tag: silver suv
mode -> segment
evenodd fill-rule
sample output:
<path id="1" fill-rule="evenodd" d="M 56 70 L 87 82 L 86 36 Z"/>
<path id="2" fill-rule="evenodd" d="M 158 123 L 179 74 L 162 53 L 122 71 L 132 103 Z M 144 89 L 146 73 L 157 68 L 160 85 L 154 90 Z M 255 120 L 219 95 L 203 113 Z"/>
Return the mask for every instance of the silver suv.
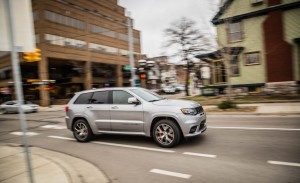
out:
<path id="1" fill-rule="evenodd" d="M 133 87 L 131 88 L 107 88 L 83 91 L 75 94 L 66 107 L 66 122 L 67 128 L 73 131 L 74 137 L 80 142 L 86 142 L 92 139 L 95 134 L 117 134 L 140 135 L 153 137 L 157 144 L 163 147 L 172 147 L 178 144 L 183 137 L 190 137 L 199 135 L 207 129 L 206 124 L 206 115 L 201 105 L 195 102 L 183 100 L 168 100 L 146 89 Z"/>

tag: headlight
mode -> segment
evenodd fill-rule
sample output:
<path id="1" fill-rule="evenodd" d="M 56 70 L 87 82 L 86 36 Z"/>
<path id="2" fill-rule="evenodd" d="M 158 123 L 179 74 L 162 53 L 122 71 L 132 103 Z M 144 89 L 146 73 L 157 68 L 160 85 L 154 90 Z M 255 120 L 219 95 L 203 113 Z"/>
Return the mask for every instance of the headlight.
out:
<path id="1" fill-rule="evenodd" d="M 182 113 L 186 114 L 187 115 L 196 115 L 197 113 L 196 109 L 192 108 L 181 108 Z"/>

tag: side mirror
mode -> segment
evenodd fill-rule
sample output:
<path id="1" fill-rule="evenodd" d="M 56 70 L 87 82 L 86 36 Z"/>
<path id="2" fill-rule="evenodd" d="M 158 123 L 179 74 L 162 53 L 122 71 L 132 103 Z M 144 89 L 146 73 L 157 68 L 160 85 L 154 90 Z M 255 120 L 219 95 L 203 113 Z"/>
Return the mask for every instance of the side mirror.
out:
<path id="1" fill-rule="evenodd" d="M 134 97 L 130 97 L 129 99 L 128 97 L 128 103 L 131 104 L 139 104 L 140 103 L 138 99 Z"/>

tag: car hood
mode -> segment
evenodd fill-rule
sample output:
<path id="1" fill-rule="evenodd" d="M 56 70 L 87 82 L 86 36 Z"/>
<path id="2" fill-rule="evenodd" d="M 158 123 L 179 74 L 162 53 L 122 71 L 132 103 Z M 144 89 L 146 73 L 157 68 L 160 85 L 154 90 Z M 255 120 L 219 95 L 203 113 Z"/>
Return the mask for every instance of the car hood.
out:
<path id="1" fill-rule="evenodd" d="M 166 100 L 162 100 L 153 102 L 154 105 L 163 106 L 172 106 L 185 107 L 192 108 L 200 106 L 200 104 L 196 102 L 192 101 L 184 100 L 180 100 L 164 99 Z"/>

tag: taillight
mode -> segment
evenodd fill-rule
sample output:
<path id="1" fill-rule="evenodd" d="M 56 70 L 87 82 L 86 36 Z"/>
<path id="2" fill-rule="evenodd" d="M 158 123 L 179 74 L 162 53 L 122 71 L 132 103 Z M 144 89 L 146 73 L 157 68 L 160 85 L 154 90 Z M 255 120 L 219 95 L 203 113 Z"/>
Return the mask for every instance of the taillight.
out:
<path id="1" fill-rule="evenodd" d="M 67 105 L 65 108 L 66 113 L 69 109 L 69 107 Z"/>

